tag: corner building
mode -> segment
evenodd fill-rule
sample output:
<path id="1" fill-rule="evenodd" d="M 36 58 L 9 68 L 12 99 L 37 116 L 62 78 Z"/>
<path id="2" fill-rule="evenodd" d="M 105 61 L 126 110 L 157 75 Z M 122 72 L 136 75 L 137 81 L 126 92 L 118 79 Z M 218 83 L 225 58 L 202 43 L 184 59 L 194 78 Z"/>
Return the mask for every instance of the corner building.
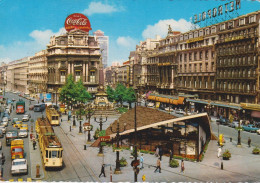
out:
<path id="1" fill-rule="evenodd" d="M 59 88 L 61 88 L 65 83 L 67 75 L 72 74 L 76 83 L 81 78 L 85 87 L 86 87 L 88 92 L 92 93 L 96 93 L 99 83 L 99 75 L 100 53 L 100 49 L 97 42 L 96 38 L 87 32 L 82 30 L 75 29 L 70 31 L 63 35 L 50 37 L 50 43 L 47 47 L 48 55 L 47 53 L 48 73 L 48 80 L 47 84 L 48 92 L 55 95 Z"/>

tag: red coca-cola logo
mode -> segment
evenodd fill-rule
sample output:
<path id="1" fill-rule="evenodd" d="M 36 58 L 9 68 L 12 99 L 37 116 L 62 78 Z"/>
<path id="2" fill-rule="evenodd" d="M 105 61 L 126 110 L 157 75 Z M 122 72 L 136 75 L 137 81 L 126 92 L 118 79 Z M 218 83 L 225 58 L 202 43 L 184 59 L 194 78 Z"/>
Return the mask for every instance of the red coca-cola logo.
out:
<path id="1" fill-rule="evenodd" d="M 79 29 L 84 31 L 89 32 L 89 30 L 92 30 L 89 20 L 85 15 L 79 13 L 75 13 L 70 15 L 66 18 L 65 23 L 65 28 L 68 32 L 69 31 L 76 29 Z"/>

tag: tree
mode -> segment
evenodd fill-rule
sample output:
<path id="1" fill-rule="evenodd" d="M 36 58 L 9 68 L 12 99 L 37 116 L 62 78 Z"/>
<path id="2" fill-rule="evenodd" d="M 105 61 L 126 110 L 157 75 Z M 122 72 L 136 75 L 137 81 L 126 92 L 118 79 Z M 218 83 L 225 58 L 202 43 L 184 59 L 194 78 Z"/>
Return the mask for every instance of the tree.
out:
<path id="1" fill-rule="evenodd" d="M 90 96 L 89 92 L 86 91 L 86 89 L 83 84 L 82 80 L 81 79 L 76 83 L 75 87 L 76 93 L 75 100 L 81 103 L 85 103 L 86 102 L 90 99 L 91 99 L 91 94 Z"/>
<path id="2" fill-rule="evenodd" d="M 136 101 L 136 97 L 134 89 L 131 87 L 130 88 L 126 88 L 126 91 L 124 97 L 124 101 L 128 102 L 129 104 L 129 108 L 133 108 L 131 106 L 132 102 L 135 102 Z"/>
<path id="3" fill-rule="evenodd" d="M 62 86 L 60 94 L 59 101 L 68 105 L 71 105 L 72 106 L 74 101 L 75 101 L 76 94 L 76 90 L 74 89 L 76 89 L 75 85 L 72 74 L 68 75 L 66 80 L 65 85 Z"/>
<path id="4" fill-rule="evenodd" d="M 114 94 L 114 99 L 116 102 L 120 102 L 120 103 L 122 107 L 124 99 L 126 93 L 126 89 L 127 89 L 124 85 L 119 83 L 120 84 L 117 84 Z"/>
<path id="5" fill-rule="evenodd" d="M 113 90 L 114 89 L 109 86 L 107 86 L 106 92 L 108 96 L 108 100 L 112 102 L 115 100 L 115 91 Z"/>

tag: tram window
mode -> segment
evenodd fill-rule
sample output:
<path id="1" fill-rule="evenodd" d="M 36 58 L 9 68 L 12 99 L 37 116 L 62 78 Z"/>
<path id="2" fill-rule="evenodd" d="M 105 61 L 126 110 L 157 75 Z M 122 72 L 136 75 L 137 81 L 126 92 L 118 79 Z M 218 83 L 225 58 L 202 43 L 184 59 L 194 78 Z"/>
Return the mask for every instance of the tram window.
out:
<path id="1" fill-rule="evenodd" d="M 58 158 L 60 158 L 60 151 L 58 151 Z"/>
<path id="2" fill-rule="evenodd" d="M 46 158 L 48 158 L 48 150 L 46 150 Z"/>
<path id="3" fill-rule="evenodd" d="M 52 153 L 51 158 L 55 158 L 59 156 L 56 155 L 58 154 L 57 151 L 52 151 Z"/>
<path id="4" fill-rule="evenodd" d="M 60 157 L 62 157 L 62 153 L 63 151 L 61 149 L 61 153 Z"/>
<path id="5" fill-rule="evenodd" d="M 51 155 L 51 151 L 49 151 L 49 158 L 53 157 Z"/>

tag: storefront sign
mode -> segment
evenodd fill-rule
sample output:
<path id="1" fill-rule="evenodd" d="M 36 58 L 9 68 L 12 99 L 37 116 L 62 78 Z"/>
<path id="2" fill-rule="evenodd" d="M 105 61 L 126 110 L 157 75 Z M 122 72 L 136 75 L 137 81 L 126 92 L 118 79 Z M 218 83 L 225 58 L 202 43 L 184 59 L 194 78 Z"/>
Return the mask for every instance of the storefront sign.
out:
<path id="1" fill-rule="evenodd" d="M 84 31 L 89 32 L 89 30 L 92 30 L 89 19 L 84 15 L 79 13 L 75 13 L 70 15 L 66 18 L 65 23 L 65 28 L 68 32 L 75 29 L 79 29 Z"/>
<path id="2" fill-rule="evenodd" d="M 101 137 L 100 138 L 101 143 L 102 142 L 106 142 L 110 141 L 110 136 L 103 136 Z"/>
<path id="3" fill-rule="evenodd" d="M 205 11 L 199 14 L 194 15 L 193 19 L 193 23 L 198 23 L 207 19 L 213 18 L 217 16 L 223 15 L 223 13 L 228 13 L 241 8 L 241 0 L 234 0 L 222 5 L 221 4 L 218 8 L 214 8 L 207 11 L 207 12 Z"/>

